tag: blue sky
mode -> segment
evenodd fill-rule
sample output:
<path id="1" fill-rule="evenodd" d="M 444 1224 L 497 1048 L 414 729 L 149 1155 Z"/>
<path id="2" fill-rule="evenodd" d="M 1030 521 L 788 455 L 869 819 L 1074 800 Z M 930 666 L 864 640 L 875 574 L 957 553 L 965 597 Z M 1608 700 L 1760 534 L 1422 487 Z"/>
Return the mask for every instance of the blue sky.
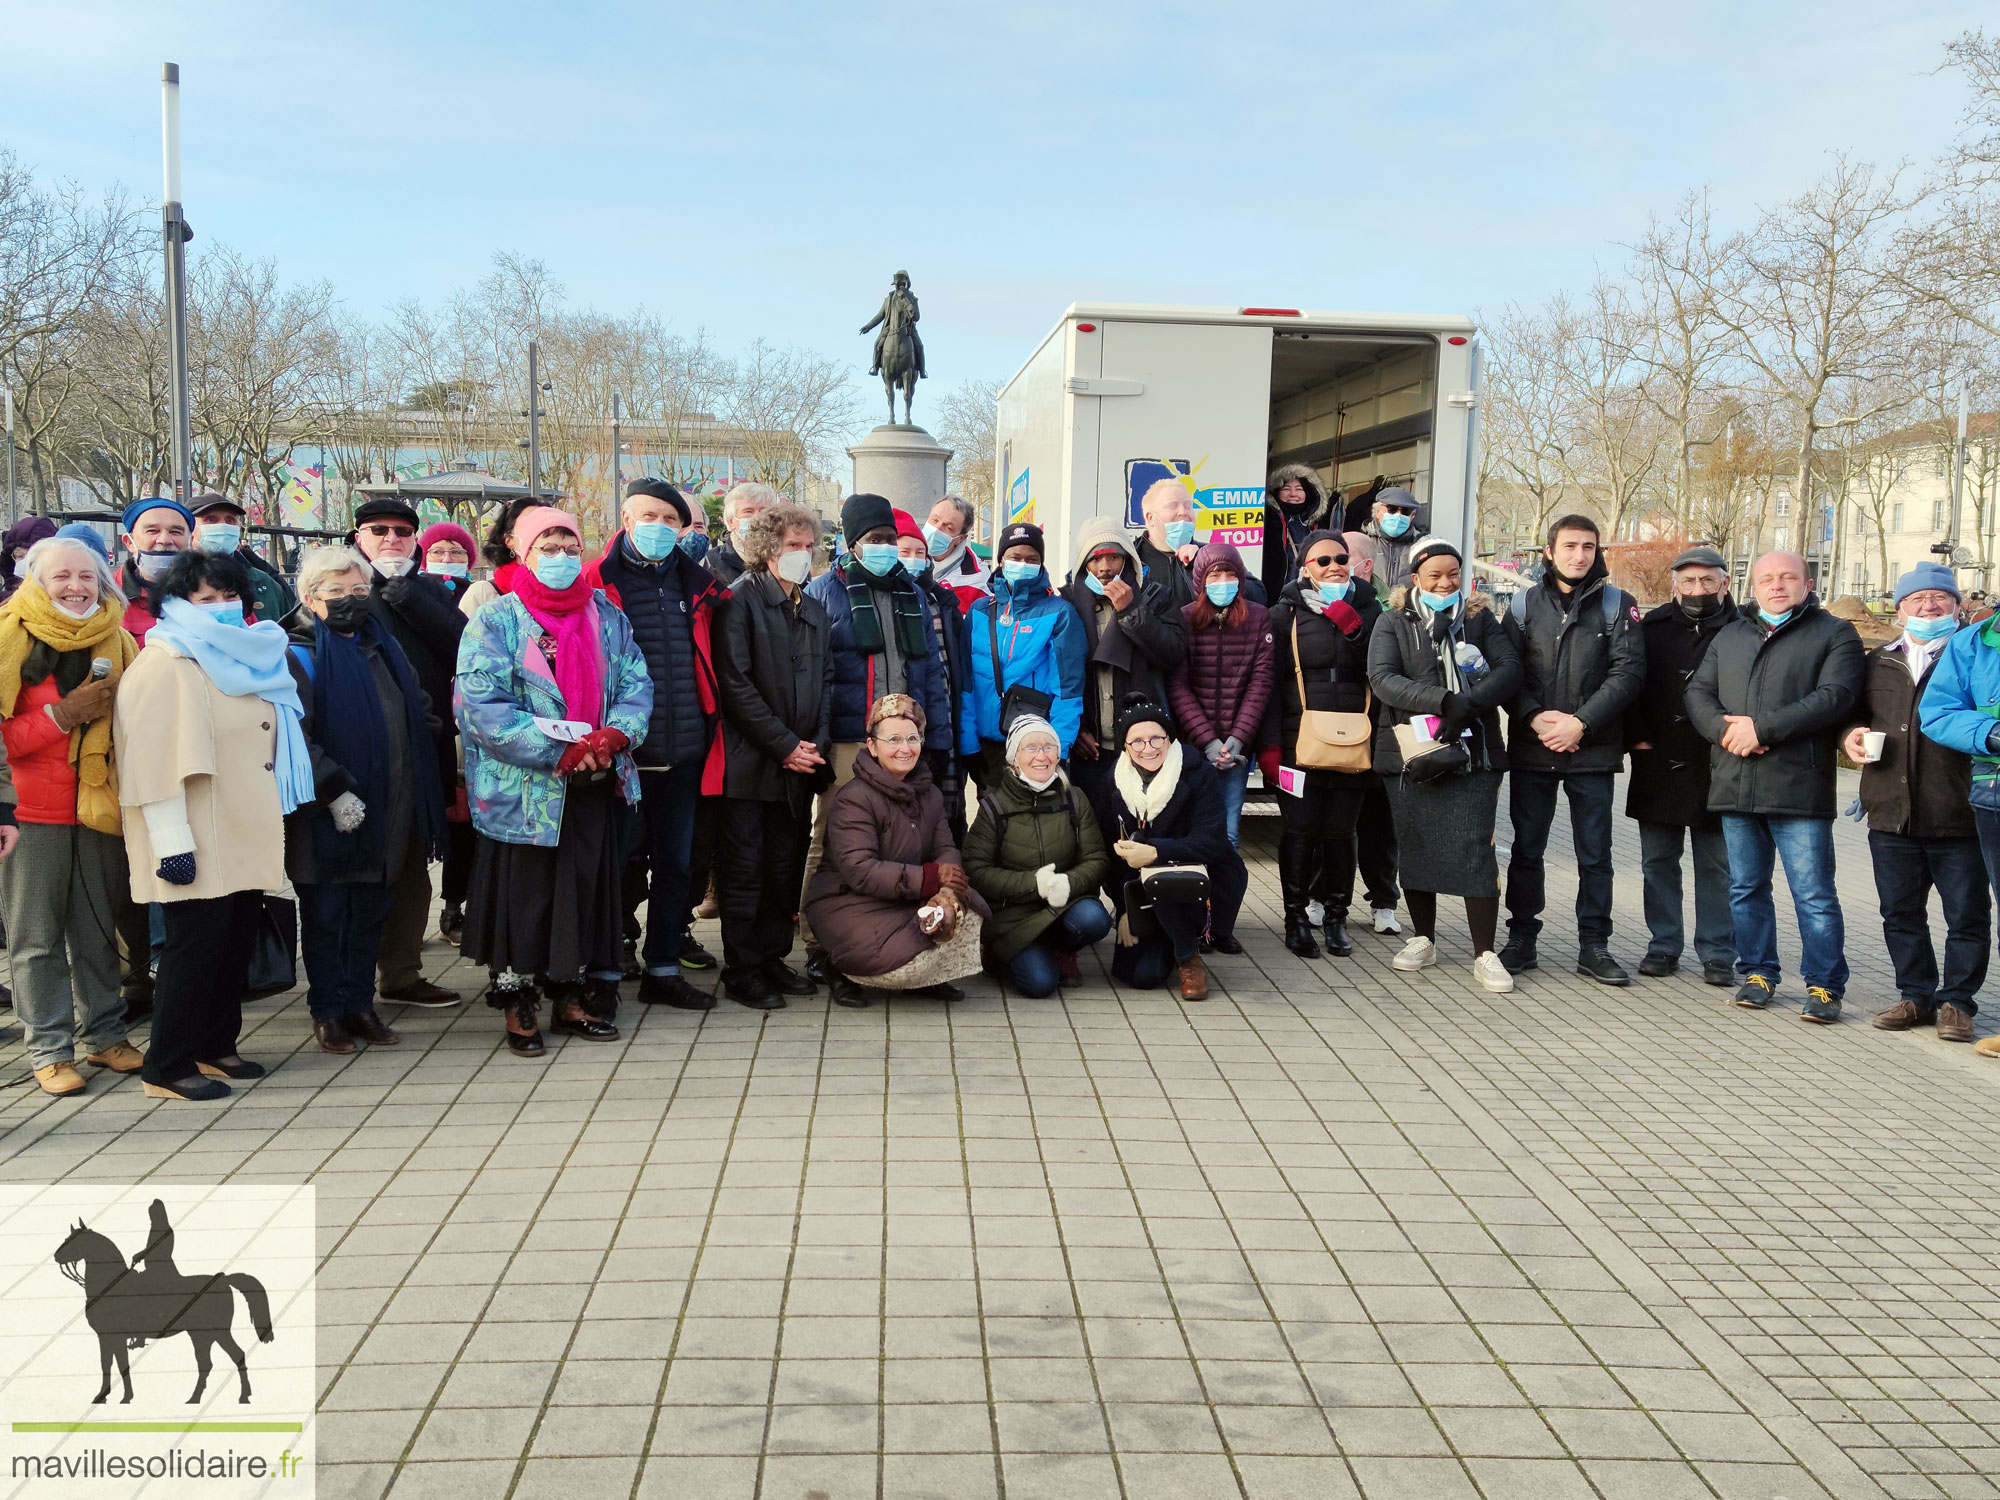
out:
<path id="1" fill-rule="evenodd" d="M 866 361 L 860 327 L 901 265 L 922 297 L 932 378 L 1005 377 L 1074 298 L 1467 312 L 1581 283 L 1690 186 L 1712 184 L 1720 212 L 1739 221 L 1809 182 L 1835 147 L 1883 162 L 1931 156 L 1951 138 L 1963 93 L 1936 70 L 1945 40 L 1992 17 L 1990 7 L 1925 3 L 1452 4 L 789 4 L 750 0 L 711 5 L 348 0 L 342 4 L 0 0 L 0 139 L 42 172 L 159 195 L 159 62 L 183 65 L 187 212 L 199 235 L 277 258 L 286 275 L 328 279 L 362 312 L 475 281 L 499 249 L 543 258 L 579 305 L 650 307 L 734 350 L 760 335 Z"/>

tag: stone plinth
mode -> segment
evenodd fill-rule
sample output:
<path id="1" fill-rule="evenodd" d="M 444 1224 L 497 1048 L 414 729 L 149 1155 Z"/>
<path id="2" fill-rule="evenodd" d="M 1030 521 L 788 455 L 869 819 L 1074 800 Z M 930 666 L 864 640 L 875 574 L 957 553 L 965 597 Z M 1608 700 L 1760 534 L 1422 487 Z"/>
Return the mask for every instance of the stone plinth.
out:
<path id="1" fill-rule="evenodd" d="M 914 425 L 894 424 L 875 427 L 860 443 L 847 449 L 853 464 L 853 493 L 877 493 L 922 522 L 936 503 L 947 493 L 947 469 L 953 450 L 941 446 L 925 429 Z"/>

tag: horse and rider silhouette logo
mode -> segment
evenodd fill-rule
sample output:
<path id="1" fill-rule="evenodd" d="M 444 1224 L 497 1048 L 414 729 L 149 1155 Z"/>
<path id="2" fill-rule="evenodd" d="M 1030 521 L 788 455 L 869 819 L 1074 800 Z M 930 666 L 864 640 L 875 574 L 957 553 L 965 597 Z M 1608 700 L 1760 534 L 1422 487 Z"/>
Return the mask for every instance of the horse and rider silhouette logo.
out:
<path id="1" fill-rule="evenodd" d="M 127 1350 L 185 1333 L 192 1342 L 198 1373 L 190 1404 L 200 1402 L 211 1371 L 211 1348 L 219 1344 L 238 1370 L 240 1403 L 250 1403 L 251 1389 L 244 1351 L 231 1334 L 236 1294 L 243 1296 L 260 1343 L 270 1343 L 274 1337 L 267 1291 L 255 1276 L 235 1272 L 183 1275 L 173 1261 L 174 1235 L 164 1202 L 155 1198 L 149 1208 L 150 1234 L 130 1263 L 112 1240 L 78 1220 L 52 1258 L 63 1275 L 84 1288 L 86 1320 L 97 1338 L 103 1382 L 92 1403 L 103 1404 L 110 1394 L 114 1361 L 123 1386 L 122 1405 L 134 1400 Z"/>

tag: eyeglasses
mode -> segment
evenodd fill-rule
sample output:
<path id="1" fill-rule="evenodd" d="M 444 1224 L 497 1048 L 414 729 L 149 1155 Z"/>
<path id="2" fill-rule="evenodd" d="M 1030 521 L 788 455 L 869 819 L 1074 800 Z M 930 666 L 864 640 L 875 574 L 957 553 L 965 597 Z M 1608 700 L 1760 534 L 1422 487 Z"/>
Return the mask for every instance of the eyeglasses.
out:
<path id="1" fill-rule="evenodd" d="M 365 583 L 353 587 L 320 590 L 317 597 L 324 601 L 346 598 L 366 598 L 370 592 L 370 586 Z"/>
<path id="2" fill-rule="evenodd" d="M 1155 750 L 1166 746 L 1171 742 L 1166 736 L 1160 735 L 1129 737 L 1126 742 L 1127 750 Z"/>
<path id="3" fill-rule="evenodd" d="M 878 743 L 892 749 L 904 749 L 922 746 L 922 737 L 917 735 L 898 735 L 889 737 L 874 737 Z"/>
<path id="4" fill-rule="evenodd" d="M 374 538 L 413 538 L 416 534 L 415 528 L 405 525 L 391 525 L 371 523 L 361 527 L 360 531 Z"/>
<path id="5" fill-rule="evenodd" d="M 565 555 L 580 558 L 582 548 L 577 544 L 565 545 L 559 542 L 552 542 L 546 546 L 539 545 L 532 549 L 532 555 L 539 556 Z"/>

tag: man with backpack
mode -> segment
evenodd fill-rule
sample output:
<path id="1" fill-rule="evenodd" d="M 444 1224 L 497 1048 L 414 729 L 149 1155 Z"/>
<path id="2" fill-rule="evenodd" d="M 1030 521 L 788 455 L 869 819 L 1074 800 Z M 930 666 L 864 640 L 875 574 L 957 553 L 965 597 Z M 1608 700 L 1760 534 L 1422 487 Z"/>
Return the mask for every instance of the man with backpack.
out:
<path id="1" fill-rule="evenodd" d="M 1498 957 L 1511 974 L 1538 968 L 1537 943 L 1546 896 L 1544 859 L 1559 791 L 1568 798 L 1579 881 L 1576 909 L 1579 944 L 1576 971 L 1609 986 L 1629 985 L 1629 975 L 1607 952 L 1611 936 L 1613 783 L 1623 758 L 1623 717 L 1645 685 L 1645 660 L 1640 611 L 1630 597 L 1609 582 L 1596 522 L 1572 513 L 1555 520 L 1548 533 L 1543 581 L 1514 595 L 1507 621 L 1523 665 L 1523 682 L 1512 708 L 1509 737 L 1509 814 L 1514 836 L 1506 889 L 1509 937 Z"/>

